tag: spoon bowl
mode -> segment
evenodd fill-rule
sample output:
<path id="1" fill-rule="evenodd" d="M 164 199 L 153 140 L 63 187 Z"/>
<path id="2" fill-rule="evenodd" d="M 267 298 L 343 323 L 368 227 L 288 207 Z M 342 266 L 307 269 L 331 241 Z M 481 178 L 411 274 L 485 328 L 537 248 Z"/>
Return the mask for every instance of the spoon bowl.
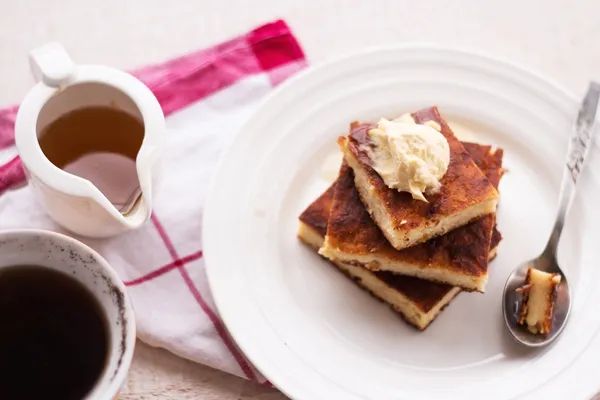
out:
<path id="1" fill-rule="evenodd" d="M 540 257 L 526 262 L 517 267 L 510 275 L 505 285 L 502 303 L 504 316 L 507 327 L 514 338 L 520 343 L 530 347 L 542 347 L 553 341 L 562 331 L 566 325 L 566 322 L 569 315 L 571 304 L 571 295 L 567 278 L 558 265 L 555 259 L 551 256 L 541 255 Z M 518 325 L 518 311 L 522 295 L 515 290 L 524 285 L 527 273 L 529 267 L 551 273 L 559 273 L 562 277 L 561 282 L 557 289 L 557 295 L 555 303 L 553 323 L 550 333 L 546 335 L 534 334 L 522 326 Z"/>

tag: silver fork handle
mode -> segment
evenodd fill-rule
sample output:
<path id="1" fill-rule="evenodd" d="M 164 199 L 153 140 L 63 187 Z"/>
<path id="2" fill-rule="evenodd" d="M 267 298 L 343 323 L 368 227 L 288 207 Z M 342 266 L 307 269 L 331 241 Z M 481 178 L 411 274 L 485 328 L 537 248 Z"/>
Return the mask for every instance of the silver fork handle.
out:
<path id="1" fill-rule="evenodd" d="M 576 119 L 573 127 L 568 147 L 566 163 L 563 174 L 559 196 L 557 217 L 544 253 L 550 255 L 555 258 L 559 240 L 564 226 L 566 215 L 571 205 L 575 193 L 575 189 L 578 178 L 582 170 L 587 156 L 592 145 L 592 141 L 593 129 L 600 97 L 600 84 L 595 82 L 591 82 Z"/>

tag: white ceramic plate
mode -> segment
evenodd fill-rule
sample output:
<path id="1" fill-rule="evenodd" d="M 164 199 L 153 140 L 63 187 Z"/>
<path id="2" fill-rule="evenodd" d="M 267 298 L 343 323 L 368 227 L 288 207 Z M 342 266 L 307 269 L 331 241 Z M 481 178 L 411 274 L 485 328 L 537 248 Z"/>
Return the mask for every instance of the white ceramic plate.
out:
<path id="1" fill-rule="evenodd" d="M 600 327 L 600 290 L 596 289 L 600 276 L 598 235 L 600 214 L 596 212 L 599 193 L 600 152 L 594 148 L 564 233 L 559 255 L 573 289 L 574 302 L 569 324 L 556 344 L 540 351 L 527 351 L 512 341 L 504 327 L 501 309 L 501 292 L 509 271 L 521 261 L 538 255 L 546 240 L 553 220 L 568 135 L 579 101 L 542 78 L 500 61 L 463 52 L 436 48 L 411 47 L 378 50 L 351 56 L 302 73 L 277 90 L 243 128 L 222 159 L 206 204 L 204 242 L 210 285 L 219 310 L 233 337 L 255 366 L 286 394 L 295 399 L 458 399 L 567 398 L 583 398 L 594 389 L 584 362 L 576 362 L 584 351 L 589 350 Z M 395 116 L 436 104 L 444 117 L 452 123 L 468 126 L 475 136 L 464 138 L 505 148 L 504 165 L 510 170 L 501 181 L 501 203 L 498 213 L 499 230 L 504 234 L 485 294 L 460 294 L 425 332 L 418 332 L 404 323 L 395 313 L 351 282 L 296 238 L 298 214 L 329 185 L 331 157 L 338 155 L 335 140 L 353 120 L 373 121 L 382 116 Z M 576 382 L 565 383 L 565 372 L 578 377 Z"/>

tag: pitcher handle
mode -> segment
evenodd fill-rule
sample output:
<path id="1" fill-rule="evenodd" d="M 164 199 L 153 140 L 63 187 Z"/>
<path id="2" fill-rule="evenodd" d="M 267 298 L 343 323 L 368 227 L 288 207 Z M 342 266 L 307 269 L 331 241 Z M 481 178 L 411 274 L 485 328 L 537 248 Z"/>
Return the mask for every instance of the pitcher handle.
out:
<path id="1" fill-rule="evenodd" d="M 48 86 L 57 88 L 65 85 L 69 81 L 75 70 L 75 66 L 73 62 L 62 45 L 56 42 L 52 42 L 37 48 L 30 51 L 29 56 L 29 61 L 33 76 L 36 81 L 41 81 Z"/>

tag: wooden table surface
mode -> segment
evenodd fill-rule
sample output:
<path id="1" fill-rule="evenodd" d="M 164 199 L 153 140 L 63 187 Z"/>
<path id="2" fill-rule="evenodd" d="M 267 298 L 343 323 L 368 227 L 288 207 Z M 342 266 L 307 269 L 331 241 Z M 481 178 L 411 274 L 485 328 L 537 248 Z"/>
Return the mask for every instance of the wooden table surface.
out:
<path id="1" fill-rule="evenodd" d="M 102 63 L 121 68 L 129 68 L 159 61 L 219 42 L 268 21 L 282 16 L 292 27 L 313 64 L 369 46 L 413 42 L 436 43 L 477 50 L 521 64 L 552 79 L 578 95 L 582 94 L 589 79 L 600 79 L 600 1 L 596 0 L 412 0 L 328 0 L 219 0 L 137 0 L 119 1 L 62 0 L 58 2 L 39 0 L 2 0 L 0 19 L 0 106 L 18 103 L 32 84 L 26 55 L 29 49 L 51 40 L 59 40 L 77 62 Z M 129 380 L 120 398 L 124 400 L 135 399 L 254 399 L 274 400 L 285 398 L 278 392 L 179 358 L 165 351 L 138 342 Z"/>

